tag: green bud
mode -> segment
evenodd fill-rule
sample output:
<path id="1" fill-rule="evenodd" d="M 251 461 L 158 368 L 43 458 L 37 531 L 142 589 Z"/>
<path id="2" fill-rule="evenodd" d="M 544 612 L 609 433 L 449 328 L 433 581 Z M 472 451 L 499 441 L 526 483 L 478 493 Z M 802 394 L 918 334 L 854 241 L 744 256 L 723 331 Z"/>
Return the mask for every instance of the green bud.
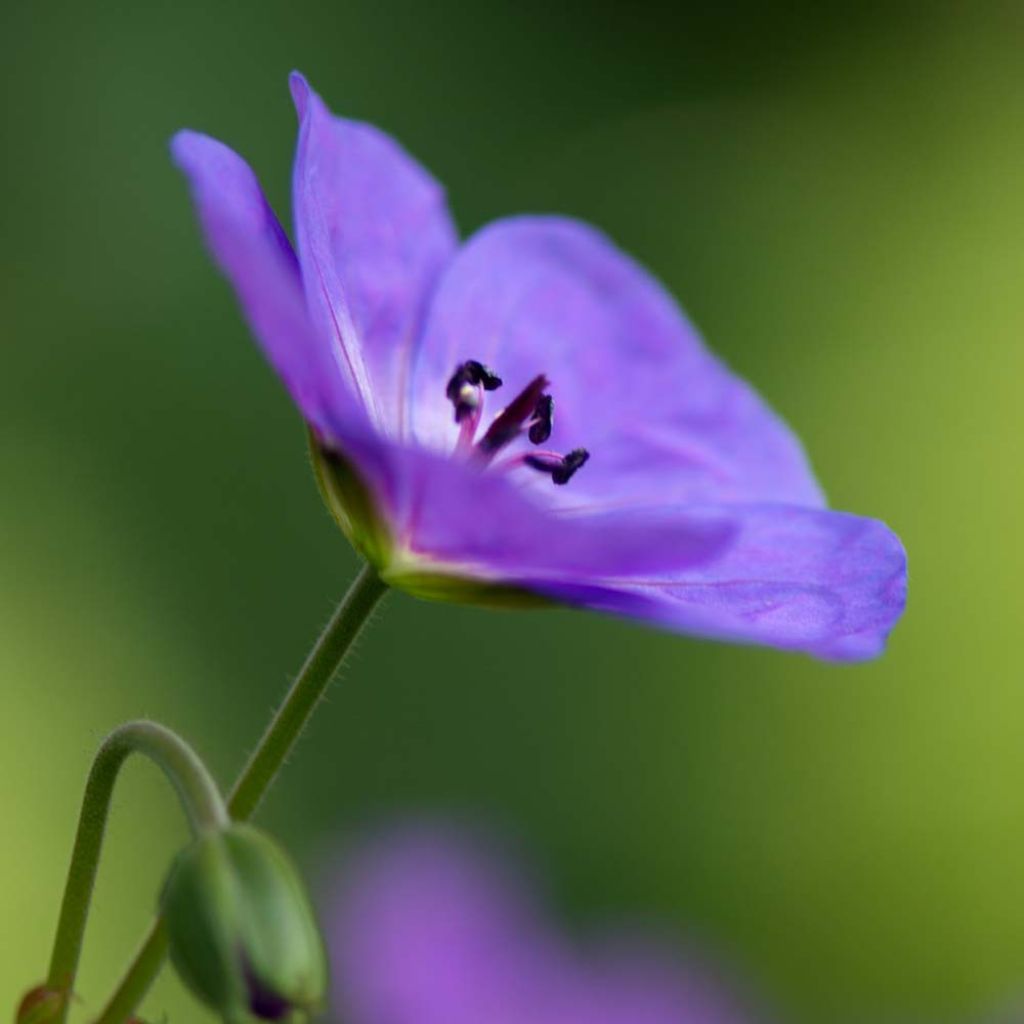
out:
<path id="1" fill-rule="evenodd" d="M 160 898 L 168 933 L 171 958 L 179 974 L 195 995 L 222 1015 L 236 1018 L 247 1013 L 264 1020 L 283 1020 L 297 1013 L 314 1013 L 323 1002 L 327 984 L 327 971 L 322 940 L 303 884 L 286 854 L 265 834 L 247 825 L 233 824 L 223 831 L 202 836 L 175 859 Z"/>

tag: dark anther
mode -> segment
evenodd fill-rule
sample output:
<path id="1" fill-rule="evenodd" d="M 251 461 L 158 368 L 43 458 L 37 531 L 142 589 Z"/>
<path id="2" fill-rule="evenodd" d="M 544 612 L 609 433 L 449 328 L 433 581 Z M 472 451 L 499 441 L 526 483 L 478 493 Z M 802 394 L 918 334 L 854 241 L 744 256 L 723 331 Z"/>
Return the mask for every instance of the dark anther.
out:
<path id="1" fill-rule="evenodd" d="M 534 413 L 534 420 L 529 429 L 529 440 L 536 445 L 546 442 L 551 435 L 553 419 L 553 398 L 549 395 L 542 395 L 538 401 Z"/>
<path id="2" fill-rule="evenodd" d="M 563 458 L 561 466 L 556 468 L 552 474 L 552 480 L 557 485 L 565 485 L 571 478 L 589 459 L 589 453 L 586 449 L 580 448 L 571 451 Z"/>
<path id="3" fill-rule="evenodd" d="M 524 459 L 525 463 L 532 468 L 550 475 L 554 484 L 559 485 L 565 485 L 572 477 L 589 459 L 589 453 L 586 449 L 580 448 L 571 451 L 556 461 L 548 456 L 527 455 Z"/>
<path id="4" fill-rule="evenodd" d="M 477 409 L 480 403 L 476 388 L 482 386 L 485 391 L 492 391 L 501 386 L 502 380 L 479 361 L 470 360 L 458 365 L 446 387 L 446 397 L 454 404 L 456 422 L 460 423 Z"/>
<path id="5" fill-rule="evenodd" d="M 473 360 L 460 363 L 456 368 L 446 387 L 446 396 L 454 403 L 464 385 L 481 386 L 487 391 L 494 391 L 502 385 L 502 380 L 480 362 Z"/>
<path id="6" fill-rule="evenodd" d="M 548 385 L 547 379 L 542 375 L 538 375 L 495 418 L 479 443 L 478 448 L 480 452 L 489 457 L 509 443 L 518 436 L 526 422 L 533 416 L 544 390 Z"/>
<path id="7" fill-rule="evenodd" d="M 503 381 L 487 367 L 475 360 L 471 360 L 461 365 L 466 371 L 470 383 L 481 385 L 485 391 L 492 391 L 502 386 Z"/>

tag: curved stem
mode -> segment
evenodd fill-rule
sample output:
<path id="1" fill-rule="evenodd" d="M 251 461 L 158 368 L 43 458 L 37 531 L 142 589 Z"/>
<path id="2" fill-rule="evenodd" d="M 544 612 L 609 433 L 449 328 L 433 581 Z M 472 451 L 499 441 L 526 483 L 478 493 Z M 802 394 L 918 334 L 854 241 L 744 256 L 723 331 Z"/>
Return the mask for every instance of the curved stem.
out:
<path id="1" fill-rule="evenodd" d="M 136 721 L 120 726 L 102 744 L 91 767 L 85 791 L 49 969 L 47 986 L 64 994 L 57 1024 L 65 1022 L 76 974 L 114 786 L 122 766 L 131 753 L 140 753 L 159 765 L 177 791 L 193 831 L 197 833 L 222 827 L 229 822 L 227 810 L 214 781 L 194 751 L 177 735 L 159 724 L 146 721 Z"/>
<path id="2" fill-rule="evenodd" d="M 294 682 L 231 791 L 227 809 L 234 820 L 247 820 L 258 806 L 298 739 L 349 649 L 387 589 L 373 568 L 367 564 L 355 579 L 313 647 Z M 95 1024 L 123 1024 L 135 1010 L 160 970 L 166 953 L 167 941 L 161 922 L 157 917 L 118 986 Z"/>

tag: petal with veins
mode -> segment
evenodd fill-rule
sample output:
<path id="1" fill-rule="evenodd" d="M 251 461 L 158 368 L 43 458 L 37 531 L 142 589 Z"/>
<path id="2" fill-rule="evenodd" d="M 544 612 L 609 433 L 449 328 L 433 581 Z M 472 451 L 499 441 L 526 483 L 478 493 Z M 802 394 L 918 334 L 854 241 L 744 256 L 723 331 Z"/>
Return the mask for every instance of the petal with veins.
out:
<path id="1" fill-rule="evenodd" d="M 441 271 L 455 252 L 457 237 L 440 185 L 391 138 L 373 126 L 335 117 L 299 73 L 293 73 L 290 83 L 300 125 L 293 179 L 295 230 L 304 284 L 313 318 L 329 340 L 331 354 L 360 395 L 378 429 L 398 438 L 403 434 L 401 394 L 405 392 L 409 356 L 420 329 L 424 309 Z"/>
<path id="2" fill-rule="evenodd" d="M 709 352 L 673 300 L 649 274 L 592 227 L 558 217 L 519 217 L 492 223 L 467 242 L 439 285 L 415 359 L 410 395 L 416 437 L 441 450 L 451 449 L 455 432 L 440 397 L 454 365 L 469 358 L 480 359 L 500 375 L 513 395 L 539 372 L 550 378 L 555 414 L 550 447 L 562 451 L 584 446 L 593 460 L 568 489 L 556 491 L 536 485 L 549 503 L 686 502 L 770 501 L 819 506 L 823 499 L 798 440 L 756 393 Z"/>

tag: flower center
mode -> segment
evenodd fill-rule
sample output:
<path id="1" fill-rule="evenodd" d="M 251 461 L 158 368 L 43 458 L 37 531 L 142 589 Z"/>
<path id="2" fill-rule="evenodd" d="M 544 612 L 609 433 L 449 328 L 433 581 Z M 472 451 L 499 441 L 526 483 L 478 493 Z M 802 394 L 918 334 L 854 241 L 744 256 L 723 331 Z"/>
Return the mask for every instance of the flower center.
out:
<path id="1" fill-rule="evenodd" d="M 486 464 L 490 464 L 496 454 L 525 433 L 531 445 L 541 445 L 549 439 L 553 427 L 554 400 L 547 390 L 549 382 L 543 374 L 538 375 L 506 406 L 496 415 L 479 440 L 474 440 L 483 415 L 484 392 L 497 390 L 504 382 L 494 372 L 476 360 L 469 360 L 457 366 L 446 387 L 446 396 L 453 406 L 455 422 L 461 427 L 456 449 L 465 452 L 471 451 Z M 578 447 L 566 455 L 544 450 L 532 451 L 511 458 L 502 463 L 502 469 L 523 465 L 550 476 L 555 485 L 564 485 L 589 460 L 589 451 Z"/>

